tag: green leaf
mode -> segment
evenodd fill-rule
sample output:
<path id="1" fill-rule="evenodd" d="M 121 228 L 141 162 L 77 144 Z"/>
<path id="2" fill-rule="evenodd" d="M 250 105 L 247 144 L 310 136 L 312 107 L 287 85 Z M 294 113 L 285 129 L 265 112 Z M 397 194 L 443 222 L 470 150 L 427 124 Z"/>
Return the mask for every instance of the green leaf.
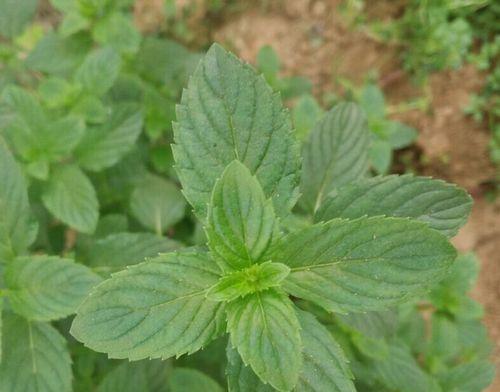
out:
<path id="1" fill-rule="evenodd" d="M 377 120 L 381 120 L 385 118 L 385 100 L 384 95 L 381 89 L 375 84 L 370 83 L 365 86 L 361 92 L 359 99 L 359 103 L 361 107 L 364 111 L 369 121 Z"/>
<path id="2" fill-rule="evenodd" d="M 106 93 L 113 85 L 118 76 L 120 70 L 121 62 L 120 56 L 111 48 L 102 48 L 88 54 L 83 63 L 76 72 L 76 79 L 89 93 L 100 96 Z"/>
<path id="3" fill-rule="evenodd" d="M 230 301 L 243 296 L 273 287 L 279 286 L 289 273 L 290 269 L 286 265 L 279 263 L 265 262 L 265 263 L 253 265 L 243 270 L 234 272 L 224 276 L 212 287 L 207 292 L 207 298 L 217 301 Z"/>
<path id="4" fill-rule="evenodd" d="M 49 324 L 40 322 L 31 322 L 13 314 L 4 314 L 3 346 L 3 359 L 0 365 L 0 391 L 7 392 L 46 391 L 71 392 L 71 360 L 63 336 L 53 327 Z"/>
<path id="5" fill-rule="evenodd" d="M 100 281 L 99 277 L 91 272 L 87 267 L 75 263 L 71 260 L 61 258 L 54 256 L 29 256 L 17 258 L 7 265 L 5 272 L 5 282 L 10 303 L 15 312 L 30 320 L 49 321 L 65 317 L 75 312 L 77 307 L 87 295 L 91 288 Z"/>
<path id="6" fill-rule="evenodd" d="M 140 112 L 134 110 L 132 106 L 126 105 L 115 107 L 108 120 L 102 126 L 89 128 L 85 136 L 75 152 L 77 157 L 78 163 L 84 168 L 91 171 L 99 171 L 114 165 L 128 152 L 131 150 L 141 131 L 142 127 L 142 116 Z"/>
<path id="7" fill-rule="evenodd" d="M 136 53 L 140 47 L 141 37 L 139 33 L 135 28 L 130 18 L 124 14 L 115 12 L 110 15 L 99 19 L 96 23 L 92 31 L 93 37 L 96 42 L 104 46 L 109 46 L 115 49 L 121 53 L 132 54 Z"/>
<path id="8" fill-rule="evenodd" d="M 92 233 L 95 229 L 97 224 L 99 213 L 99 207 L 94 188 L 92 184 L 85 174 L 76 166 L 72 165 L 66 165 L 55 168 L 42 194 L 42 200 L 46 208 L 58 219 L 69 226 L 83 233 Z"/>
<path id="9" fill-rule="evenodd" d="M 168 383 L 171 392 L 183 392 L 187 391 L 194 392 L 223 392 L 223 390 L 218 383 L 208 376 L 198 370 L 186 368 L 175 368 L 169 378 Z"/>
<path id="10" fill-rule="evenodd" d="M 313 96 L 309 94 L 307 94 L 300 97 L 294 107 L 292 112 L 294 125 L 296 130 L 297 136 L 300 140 L 306 139 L 306 137 L 323 114 L 323 111 Z"/>
<path id="11" fill-rule="evenodd" d="M 158 360 L 151 361 L 146 359 L 142 361 L 134 362 L 125 361 L 107 373 L 97 388 L 97 392 L 168 392 L 167 385 L 170 375 L 171 367 L 170 362 Z"/>
<path id="12" fill-rule="evenodd" d="M 386 132 L 388 133 L 389 141 L 392 148 L 396 149 L 400 149 L 409 146 L 418 136 L 418 132 L 413 128 L 405 124 L 401 123 L 397 121 L 387 121 L 387 128 Z"/>
<path id="13" fill-rule="evenodd" d="M 301 326 L 301 334 L 303 346 L 303 353 L 302 351 L 303 363 L 302 368 L 297 385 L 294 391 L 299 392 L 321 392 L 325 391 L 338 392 L 356 392 L 352 379 L 353 377 L 348 366 L 348 361 L 339 345 L 333 338 L 332 334 L 308 312 L 297 311 L 299 321 Z"/>
<path id="14" fill-rule="evenodd" d="M 186 203 L 182 194 L 175 184 L 161 177 L 155 175 L 149 174 L 146 178 L 139 182 L 133 191 L 130 200 L 130 206 L 133 216 L 146 228 L 160 234 L 164 232 L 182 219 L 185 215 Z"/>
<path id="15" fill-rule="evenodd" d="M 274 49 L 270 45 L 266 45 L 259 49 L 257 56 L 257 67 L 259 71 L 263 73 L 267 80 L 271 83 L 276 78 L 281 66 L 280 65 L 280 61 L 278 56 Z"/>
<path id="16" fill-rule="evenodd" d="M 344 218 L 353 219 L 365 216 L 378 216 L 382 215 L 398 217 L 407 217 L 417 219 L 426 223 L 432 228 L 450 237 L 454 236 L 458 230 L 466 221 L 472 207 L 472 198 L 463 190 L 446 182 L 425 177 L 415 177 L 411 175 L 380 176 L 369 179 L 363 179 L 339 189 L 336 195 L 332 195 L 326 199 L 315 215 L 315 221 L 324 221 L 336 218 Z"/>
<path id="17" fill-rule="evenodd" d="M 226 352 L 227 356 L 227 363 L 226 372 L 229 392 L 271 392 L 277 390 L 267 384 L 264 384 L 253 371 L 250 366 L 246 366 L 243 362 L 237 350 L 233 348 L 228 344 Z"/>
<path id="18" fill-rule="evenodd" d="M 38 89 L 41 98 L 47 107 L 52 108 L 60 108 L 73 103 L 81 92 L 81 86 L 77 84 L 72 84 L 62 78 L 56 77 L 48 77 L 40 82 Z"/>
<path id="19" fill-rule="evenodd" d="M 158 254 L 172 251 L 181 247 L 180 243 L 167 238 L 148 233 L 118 233 L 110 235 L 95 242 L 91 247 L 84 259 L 86 264 L 90 266 L 94 271 L 106 276 L 123 269 L 127 266 L 142 262 L 146 258 L 157 256 Z"/>
<path id="20" fill-rule="evenodd" d="M 22 172 L 10 152 L 0 139 L 0 176 L 2 185 L 0 187 L 0 261 L 4 261 L 24 252 L 35 240 L 37 232 L 37 224 L 32 220 L 27 191 L 27 187 Z"/>
<path id="21" fill-rule="evenodd" d="M 80 341 L 93 350 L 107 353 L 112 358 L 127 358 L 134 360 L 148 358 L 167 358 L 197 351 L 223 332 L 224 320 L 224 306 L 220 303 L 205 299 L 206 290 L 218 281 L 219 270 L 206 254 L 189 251 L 184 252 L 164 254 L 115 274 L 108 280 L 96 287 L 80 307 L 73 322 L 71 333 Z"/>
<path id="22" fill-rule="evenodd" d="M 264 383 L 268 383 L 280 391 L 289 391 L 293 389 L 297 382 L 302 363 L 301 358 L 301 351 L 302 347 L 300 335 L 300 326 L 296 316 L 293 304 L 286 296 L 271 289 L 251 294 L 231 302 L 227 306 L 227 328 L 229 332 L 232 345 L 237 349 L 245 364 L 250 365 L 254 371 Z"/>
<path id="23" fill-rule="evenodd" d="M 371 144 L 369 151 L 370 161 L 377 174 L 386 174 L 389 170 L 391 166 L 392 162 L 393 155 L 392 148 L 389 142 L 385 140 L 381 139 L 374 139 Z"/>
<path id="24" fill-rule="evenodd" d="M 368 168 L 368 155 L 369 133 L 364 116 L 359 107 L 352 103 L 343 103 L 337 105 L 331 110 L 319 121 L 310 134 L 308 139 L 303 148 L 303 165 L 301 189 L 305 206 L 311 211 L 315 211 L 321 204 L 324 198 L 333 190 L 364 176 Z"/>
<path id="25" fill-rule="evenodd" d="M 338 219 L 314 225 L 302 230 L 287 235 L 277 245 L 271 255 L 272 261 L 284 263 L 291 268 L 291 272 L 282 285 L 291 295 L 312 301 L 329 311 L 342 313 L 353 311 L 379 310 L 419 294 L 424 290 L 444 277 L 456 256 L 456 252 L 443 235 L 429 228 L 423 223 L 400 218 L 361 218 L 353 221 Z"/>
<path id="26" fill-rule="evenodd" d="M 297 186 L 299 165 L 299 156 L 296 143 L 293 138 L 290 121 L 278 94 L 273 93 L 262 77 L 258 77 L 254 70 L 218 45 L 214 44 L 200 63 L 187 88 L 183 93 L 181 103 L 177 109 L 177 123 L 174 127 L 175 145 L 172 146 L 179 176 L 186 196 L 200 219 L 205 219 L 208 204 L 213 187 L 227 165 L 235 159 L 245 164 L 258 179 L 264 191 L 266 198 L 272 198 L 276 212 L 280 216 L 287 215 L 291 207 L 295 204 L 298 194 Z"/>
<path id="27" fill-rule="evenodd" d="M 480 392 L 485 390 L 491 383 L 494 379 L 495 375 L 495 368 L 493 364 L 487 361 L 472 361 L 474 362 L 465 363 L 455 366 L 447 372 L 440 376 L 440 382 L 443 388 L 443 390 L 453 392 Z"/>
<path id="28" fill-rule="evenodd" d="M 0 35 L 9 38 L 13 38 L 21 34 L 24 29 L 34 16 L 38 5 L 38 0 L 0 0 Z"/>
<path id="29" fill-rule="evenodd" d="M 223 270 L 238 270 L 253 264 L 269 260 L 266 253 L 273 240 L 277 235 L 277 225 L 271 200 L 267 200 L 257 178 L 252 175 L 247 167 L 240 162 L 234 160 L 224 171 L 221 178 L 215 183 L 209 207 L 206 231 L 209 247 L 215 258 Z"/>
<path id="30" fill-rule="evenodd" d="M 33 50 L 28 56 L 26 60 L 27 67 L 35 71 L 45 72 L 49 74 L 66 75 L 70 73 L 81 64 L 92 45 L 92 42 L 86 34 L 78 34 L 63 38 L 53 32 L 46 35 L 41 39 Z"/>

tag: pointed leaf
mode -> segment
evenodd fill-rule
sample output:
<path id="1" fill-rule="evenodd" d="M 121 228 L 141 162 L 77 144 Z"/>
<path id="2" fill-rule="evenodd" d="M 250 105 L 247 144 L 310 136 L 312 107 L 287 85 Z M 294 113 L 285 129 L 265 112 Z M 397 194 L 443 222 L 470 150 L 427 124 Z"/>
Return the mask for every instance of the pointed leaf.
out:
<path id="1" fill-rule="evenodd" d="M 148 233 L 117 233 L 108 236 L 97 241 L 92 245 L 88 253 L 84 256 L 85 263 L 91 267 L 94 271 L 106 276 L 119 271 L 130 265 L 136 264 L 142 262 L 146 258 L 154 257 L 161 253 L 165 253 L 180 248 L 181 244 L 167 238 Z"/>
<path id="2" fill-rule="evenodd" d="M 142 117 L 141 113 L 135 110 L 133 106 L 127 105 L 123 105 L 115 107 L 110 117 L 102 126 L 89 128 L 75 152 L 77 157 L 78 163 L 85 169 L 93 171 L 99 171 L 114 165 L 132 148 L 138 137 L 142 128 Z"/>
<path id="3" fill-rule="evenodd" d="M 0 391 L 5 392 L 47 391 L 56 392 L 71 392 L 71 361 L 64 337 L 53 327 L 49 324 L 40 322 L 31 322 L 13 314 L 5 314 L 4 319 L 3 344 L 3 359 L 0 365 Z"/>
<path id="4" fill-rule="evenodd" d="M 298 149 L 291 133 L 292 128 L 287 113 L 284 109 L 278 94 L 274 93 L 262 77 L 258 77 L 254 70 L 218 45 L 214 44 L 200 63 L 183 94 L 181 103 L 177 110 L 178 123 L 174 128 L 175 144 L 173 148 L 178 173 L 186 196 L 200 219 L 205 219 L 208 201 L 215 182 L 229 163 L 236 159 L 245 164 L 261 183 L 266 198 L 272 198 L 278 216 L 286 215 L 296 201 L 299 163 Z"/>
<path id="5" fill-rule="evenodd" d="M 218 281 L 219 270 L 206 254 L 189 251 L 184 252 L 165 254 L 117 273 L 94 289 L 78 310 L 71 329 L 73 336 L 95 351 L 106 352 L 112 358 L 127 358 L 134 360 L 148 358 L 167 358 L 197 351 L 223 332 L 224 306 L 220 303 L 209 301 L 205 297 L 206 290 Z"/>
<path id="6" fill-rule="evenodd" d="M 228 328 L 232 345 L 236 347 L 244 362 L 251 367 L 263 382 L 268 383 L 280 391 L 290 391 L 296 385 L 301 367 L 301 352 L 302 346 L 300 336 L 300 328 L 293 304 L 286 296 L 272 289 L 255 293 L 231 302 L 227 305 Z"/>
<path id="7" fill-rule="evenodd" d="M 138 183 L 132 193 L 130 201 L 130 206 L 133 216 L 146 228 L 159 234 L 163 233 L 183 218 L 185 214 L 186 204 L 185 200 L 181 192 L 174 183 L 155 175 L 149 175 Z"/>
<path id="8" fill-rule="evenodd" d="M 284 263 L 291 268 L 291 274 L 284 280 L 283 287 L 292 295 L 315 302 L 329 311 L 336 312 L 379 310 L 421 293 L 425 289 L 445 276 L 457 253 L 443 235 L 429 228 L 423 223 L 400 218 L 382 218 L 362 218 L 352 221 L 337 219 L 325 223 L 317 224 L 284 237 L 276 247 L 271 256 L 273 261 Z"/>
<path id="9" fill-rule="evenodd" d="M 224 171 L 220 180 L 216 182 L 212 195 L 208 215 L 208 223 L 206 230 L 209 246 L 216 260 L 224 270 L 238 270 L 256 263 L 268 260 L 265 255 L 273 239 L 276 235 L 277 222 L 276 222 L 271 201 L 266 201 L 265 196 L 256 177 L 252 176 L 248 168 L 238 161 L 233 161 Z"/>
<path id="10" fill-rule="evenodd" d="M 112 48 L 101 48 L 87 55 L 83 63 L 76 72 L 76 81 L 80 82 L 83 87 L 90 93 L 94 95 L 100 96 L 107 92 L 113 85 L 120 71 L 121 60 L 119 55 Z"/>
<path id="11" fill-rule="evenodd" d="M 251 367 L 244 364 L 238 351 L 229 344 L 226 351 L 227 355 L 227 362 L 226 372 L 229 392 L 270 392 L 277 390 L 268 384 L 264 384 L 254 372 Z"/>
<path id="12" fill-rule="evenodd" d="M 310 211 L 315 211 L 320 205 L 325 197 L 333 190 L 364 176 L 368 168 L 368 157 L 369 133 L 363 113 L 359 107 L 352 103 L 343 103 L 337 105 L 331 110 L 319 121 L 310 134 L 308 140 L 303 147 L 303 166 L 301 188 L 304 203 Z"/>
<path id="13" fill-rule="evenodd" d="M 84 173 L 77 166 L 69 165 L 57 167 L 51 175 L 42 195 L 42 200 L 46 208 L 57 218 L 69 226 L 79 231 L 86 233 L 93 233 L 97 224 L 99 213 L 99 206 L 93 185 Z"/>
<path id="14" fill-rule="evenodd" d="M 52 256 L 31 256 L 27 257 L 21 257 L 8 264 L 5 270 L 5 283 L 7 287 L 8 297 L 13 310 L 17 313 L 30 320 L 47 321 L 65 317 L 75 312 L 77 307 L 83 300 L 93 286 L 100 282 L 100 278 L 83 265 L 77 264 L 70 260 Z"/>
<path id="15" fill-rule="evenodd" d="M 0 261 L 12 258 L 17 254 L 24 252 L 35 239 L 37 231 L 37 227 L 36 222 L 32 221 L 28 199 L 27 188 L 22 172 L 8 149 L 5 147 L 0 139 L 0 182 L 1 180 L 0 192 Z"/>
<path id="16" fill-rule="evenodd" d="M 352 219 L 364 216 L 388 216 L 413 218 L 425 222 L 432 228 L 450 237 L 456 234 L 458 230 L 466 221 L 472 207 L 472 199 L 464 190 L 446 182 L 425 177 L 416 177 L 412 175 L 392 176 L 380 176 L 368 179 L 363 179 L 339 189 L 336 195 L 328 196 L 315 215 L 315 221 L 325 221 L 335 218 L 345 218 Z"/>

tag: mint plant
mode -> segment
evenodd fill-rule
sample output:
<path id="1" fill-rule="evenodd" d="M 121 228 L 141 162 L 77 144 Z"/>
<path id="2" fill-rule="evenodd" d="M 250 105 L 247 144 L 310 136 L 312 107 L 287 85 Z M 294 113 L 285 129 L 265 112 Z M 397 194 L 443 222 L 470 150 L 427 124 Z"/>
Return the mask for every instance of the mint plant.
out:
<path id="1" fill-rule="evenodd" d="M 368 177 L 370 134 L 362 110 L 355 104 L 339 104 L 326 114 L 312 131 L 302 150 L 302 162 L 289 117 L 279 97 L 253 69 L 215 43 L 200 62 L 182 95 L 174 128 L 173 152 L 184 195 L 205 228 L 206 246 L 191 247 L 161 254 L 116 273 L 94 288 L 79 308 L 71 328 L 72 335 L 88 347 L 118 360 L 164 359 L 193 354 L 227 339 L 226 375 L 229 391 L 354 391 L 368 381 L 363 378 L 353 380 L 353 372 L 358 375 L 356 363 L 350 364 L 349 338 L 335 333 L 328 320 L 393 309 L 400 304 L 419 300 L 447 276 L 455 264 L 456 252 L 449 240 L 465 222 L 471 206 L 471 200 L 465 191 L 439 180 L 410 176 Z"/>

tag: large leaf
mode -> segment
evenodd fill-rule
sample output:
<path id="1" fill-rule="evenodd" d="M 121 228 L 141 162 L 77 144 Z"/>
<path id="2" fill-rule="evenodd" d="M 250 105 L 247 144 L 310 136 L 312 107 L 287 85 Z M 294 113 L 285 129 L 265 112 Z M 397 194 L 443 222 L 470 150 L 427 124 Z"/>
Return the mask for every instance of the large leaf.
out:
<path id="1" fill-rule="evenodd" d="M 417 294 L 444 277 L 457 253 L 443 235 L 429 228 L 423 223 L 400 218 L 383 218 L 379 217 L 353 220 L 336 219 L 325 223 L 317 224 L 290 234 L 283 238 L 277 246 L 271 256 L 273 261 L 287 264 L 292 270 L 284 282 L 284 287 L 290 294 L 315 302 L 329 311 L 340 312 L 378 310 Z"/>
<path id="2" fill-rule="evenodd" d="M 1 183 L 0 190 L 0 261 L 11 258 L 25 251 L 30 244 L 34 241 L 37 231 L 37 226 L 31 219 L 30 209 L 28 199 L 26 184 L 22 172 L 9 151 L 5 146 L 0 139 L 0 179 Z"/>
<path id="3" fill-rule="evenodd" d="M 134 360 L 148 358 L 165 358 L 197 351 L 216 337 L 223 331 L 224 307 L 221 303 L 210 301 L 205 298 L 206 290 L 218 281 L 219 273 L 217 267 L 205 254 L 192 251 L 162 255 L 113 275 L 110 279 L 95 288 L 79 309 L 71 329 L 73 336 L 95 351 L 106 352 L 112 358 L 127 358 Z"/>
<path id="4" fill-rule="evenodd" d="M 205 219 L 208 201 L 215 182 L 229 163 L 236 159 L 245 164 L 258 179 L 267 198 L 273 197 L 274 206 L 278 215 L 285 215 L 296 202 L 299 162 L 298 148 L 292 136 L 290 121 L 278 95 L 272 91 L 263 78 L 257 76 L 254 70 L 218 45 L 214 44 L 200 63 L 183 94 L 181 103 L 177 110 L 177 123 L 174 128 L 175 144 L 173 148 L 178 173 L 186 196 L 199 218 Z"/>
<path id="5" fill-rule="evenodd" d="M 0 0 L 0 36 L 3 36 L 7 38 L 13 38 L 21 34 L 28 23 L 34 16 L 37 8 L 38 2 L 37 0 Z"/>
<path id="6" fill-rule="evenodd" d="M 415 177 L 411 175 L 380 176 L 369 179 L 363 179 L 339 189 L 337 194 L 327 197 L 315 216 L 315 221 L 328 220 L 335 218 L 347 218 L 352 219 L 364 216 L 389 216 L 414 218 L 427 223 L 431 227 L 450 237 L 456 234 L 458 230 L 466 221 L 471 209 L 472 199 L 464 190 L 440 180 L 423 177 Z"/>
<path id="7" fill-rule="evenodd" d="M 99 171 L 114 165 L 132 148 L 138 137 L 142 128 L 142 116 L 140 112 L 136 111 L 134 107 L 127 105 L 123 105 L 115 107 L 109 119 L 102 126 L 89 128 L 86 134 L 76 151 L 78 163 L 85 169 L 93 171 Z"/>
<path id="8" fill-rule="evenodd" d="M 111 48 L 101 48 L 89 54 L 83 63 L 76 72 L 76 80 L 82 84 L 83 88 L 93 95 L 102 95 L 108 91 L 111 88 L 119 74 L 121 62 L 120 56 Z"/>
<path id="9" fill-rule="evenodd" d="M 229 392 L 271 392 L 276 390 L 268 384 L 264 384 L 254 372 L 251 367 L 244 364 L 237 350 L 228 344 L 227 349 L 227 363 L 226 372 Z"/>
<path id="10" fill-rule="evenodd" d="M 227 305 L 227 316 L 228 328 L 232 345 L 237 349 L 245 364 L 250 365 L 255 372 L 263 382 L 268 383 L 280 391 L 291 391 L 297 382 L 302 363 L 301 353 L 302 345 L 300 335 L 300 326 L 296 316 L 293 304 L 286 296 L 272 289 L 255 293 L 233 301 Z"/>
<path id="11" fill-rule="evenodd" d="M 149 233 L 117 233 L 108 236 L 97 241 L 93 244 L 84 258 L 86 264 L 90 266 L 94 271 L 106 276 L 125 268 L 126 266 L 142 262 L 145 258 L 157 256 L 159 253 L 163 253 L 171 251 L 181 247 L 181 244 L 175 241 Z"/>
<path id="12" fill-rule="evenodd" d="M 352 380 L 353 377 L 348 366 L 348 361 L 339 345 L 333 338 L 331 333 L 322 325 L 310 313 L 299 311 L 298 316 L 301 327 L 301 332 L 303 347 L 303 363 L 298 383 L 295 389 L 296 392 L 321 392 L 325 391 L 338 392 L 355 392 L 355 388 Z"/>
<path id="13" fill-rule="evenodd" d="M 186 202 L 181 192 L 175 184 L 158 176 L 153 175 L 149 175 L 140 181 L 134 189 L 131 196 L 130 203 L 130 207 L 133 215 L 144 227 L 159 234 L 163 233 L 169 228 L 179 221 L 184 217 L 186 208 Z"/>
<path id="14" fill-rule="evenodd" d="M 276 235 L 277 223 L 275 219 L 272 202 L 266 199 L 263 191 L 256 177 L 253 177 L 247 167 L 238 161 L 233 161 L 224 171 L 221 178 L 215 184 L 210 203 L 208 215 L 208 223 L 206 230 L 209 246 L 216 259 L 224 270 L 238 270 L 266 260 L 265 255 L 273 239 Z"/>
<path id="15" fill-rule="evenodd" d="M 97 392 L 167 392 L 168 388 L 167 384 L 171 370 L 171 366 L 168 361 L 154 360 L 155 361 L 146 360 L 134 362 L 124 361 L 109 372 L 105 376 L 97 388 Z"/>
<path id="16" fill-rule="evenodd" d="M 368 168 L 368 155 L 369 133 L 363 113 L 359 107 L 353 103 L 343 103 L 337 105 L 331 110 L 319 121 L 310 134 L 308 139 L 303 148 L 303 167 L 301 183 L 301 189 L 304 203 L 310 211 L 315 211 L 320 205 L 323 200 L 332 190 L 364 176 Z"/>
<path id="17" fill-rule="evenodd" d="M 223 389 L 211 378 L 198 370 L 186 368 L 175 368 L 173 372 L 170 375 L 168 383 L 171 392 L 183 392 L 187 391 L 192 392 L 223 392 Z"/>
<path id="18" fill-rule="evenodd" d="M 45 206 L 55 217 L 76 230 L 86 233 L 93 233 L 97 224 L 99 213 L 99 206 L 93 185 L 84 173 L 77 166 L 69 165 L 58 167 L 51 175 L 50 179 L 44 190 L 42 196 L 42 200 Z"/>
<path id="19" fill-rule="evenodd" d="M 71 362 L 64 338 L 56 329 L 47 323 L 37 322 L 31 322 L 12 314 L 5 314 L 4 318 L 3 345 L 4 349 L 2 361 L 0 365 L 0 392 L 67 392 L 71 391 Z"/>
<path id="20" fill-rule="evenodd" d="M 7 287 L 8 297 L 13 310 L 17 313 L 30 320 L 47 321 L 65 317 L 75 312 L 77 307 L 81 303 L 92 287 L 99 282 L 100 278 L 83 265 L 77 264 L 70 260 L 52 256 L 30 256 L 18 258 L 8 264 L 5 270 L 5 283 Z"/>

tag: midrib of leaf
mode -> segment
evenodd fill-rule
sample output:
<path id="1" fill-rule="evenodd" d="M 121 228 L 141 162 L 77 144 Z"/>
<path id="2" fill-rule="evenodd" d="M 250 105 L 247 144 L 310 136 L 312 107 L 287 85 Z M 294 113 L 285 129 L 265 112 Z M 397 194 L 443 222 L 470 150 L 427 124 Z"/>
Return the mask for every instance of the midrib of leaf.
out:
<path id="1" fill-rule="evenodd" d="M 29 341 L 29 346 L 31 355 L 32 365 L 33 374 L 39 373 L 38 372 L 35 355 L 35 350 L 33 337 L 32 330 L 32 325 L 30 321 L 28 321 Z M 35 376 L 35 379 L 38 385 L 38 380 Z"/>
<path id="2" fill-rule="evenodd" d="M 146 309 L 150 311 L 153 309 L 174 303 L 177 301 L 181 300 L 198 296 L 203 294 L 209 289 L 204 289 L 199 291 L 188 294 L 163 302 L 154 305 L 143 307 L 136 307 L 132 309 L 137 310 L 144 310 Z"/>
<path id="3" fill-rule="evenodd" d="M 160 209 L 158 205 L 156 205 L 155 208 L 155 229 L 156 233 L 160 238 L 162 235 L 162 224 L 161 213 Z"/>

